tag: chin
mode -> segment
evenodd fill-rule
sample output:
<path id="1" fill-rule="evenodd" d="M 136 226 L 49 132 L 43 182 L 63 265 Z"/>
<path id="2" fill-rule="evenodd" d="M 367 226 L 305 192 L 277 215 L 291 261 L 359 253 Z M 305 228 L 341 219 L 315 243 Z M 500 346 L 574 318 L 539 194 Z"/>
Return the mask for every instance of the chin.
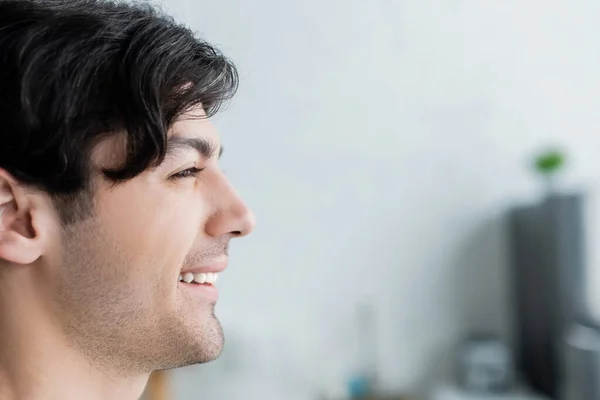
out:
<path id="1" fill-rule="evenodd" d="M 216 360 L 221 354 L 224 346 L 224 334 L 219 320 L 213 315 L 207 320 L 205 320 L 201 327 L 196 326 L 191 328 L 190 335 L 193 339 L 190 347 L 182 343 L 182 354 L 186 354 L 185 360 L 188 365 L 206 363 Z"/>
<path id="2" fill-rule="evenodd" d="M 184 367 L 192 365 L 206 363 L 216 360 L 220 355 L 224 346 L 224 337 L 221 325 L 212 312 L 208 315 L 183 318 L 171 319 L 163 321 L 161 333 L 154 342 L 156 344 L 151 350 L 149 361 L 153 364 L 152 370 L 164 370 Z"/>

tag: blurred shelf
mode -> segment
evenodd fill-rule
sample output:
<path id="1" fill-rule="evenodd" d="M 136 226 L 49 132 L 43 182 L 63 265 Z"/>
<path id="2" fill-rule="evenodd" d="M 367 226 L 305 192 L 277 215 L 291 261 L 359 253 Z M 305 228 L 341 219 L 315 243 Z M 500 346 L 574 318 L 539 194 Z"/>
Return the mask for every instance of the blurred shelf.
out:
<path id="1" fill-rule="evenodd" d="M 411 398 L 407 396 L 395 395 L 384 395 L 378 396 L 380 395 L 374 395 L 376 396 L 372 396 L 362 397 L 356 400 L 411 400 Z"/>
<path id="2" fill-rule="evenodd" d="M 430 400 L 548 400 L 547 398 L 528 392 L 525 390 L 518 390 L 512 393 L 500 394 L 482 394 L 470 393 L 452 385 L 447 384 L 445 385 L 441 385 L 436 388 L 431 396 Z"/>

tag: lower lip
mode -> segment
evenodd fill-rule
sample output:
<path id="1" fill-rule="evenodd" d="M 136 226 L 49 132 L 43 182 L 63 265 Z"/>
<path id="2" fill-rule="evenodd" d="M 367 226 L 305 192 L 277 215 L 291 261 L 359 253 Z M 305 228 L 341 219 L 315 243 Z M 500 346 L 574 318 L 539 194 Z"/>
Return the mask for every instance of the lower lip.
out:
<path id="1" fill-rule="evenodd" d="M 207 299 L 208 300 L 217 302 L 218 298 L 218 289 L 213 285 L 206 284 L 188 283 L 181 281 L 177 283 L 187 291 L 194 293 Z"/>

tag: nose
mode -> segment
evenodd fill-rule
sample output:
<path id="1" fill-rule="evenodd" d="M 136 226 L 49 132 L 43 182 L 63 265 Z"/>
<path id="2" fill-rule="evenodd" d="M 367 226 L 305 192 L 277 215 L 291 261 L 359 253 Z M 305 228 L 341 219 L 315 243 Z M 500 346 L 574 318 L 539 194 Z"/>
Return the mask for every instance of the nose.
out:
<path id="1" fill-rule="evenodd" d="M 214 211 L 207 222 L 205 228 L 207 234 L 214 237 L 220 237 L 224 235 L 230 235 L 236 237 L 242 237 L 251 233 L 254 229 L 256 224 L 256 220 L 255 216 L 227 179 L 222 174 L 220 177 L 221 183 L 212 197 L 214 204 Z"/>

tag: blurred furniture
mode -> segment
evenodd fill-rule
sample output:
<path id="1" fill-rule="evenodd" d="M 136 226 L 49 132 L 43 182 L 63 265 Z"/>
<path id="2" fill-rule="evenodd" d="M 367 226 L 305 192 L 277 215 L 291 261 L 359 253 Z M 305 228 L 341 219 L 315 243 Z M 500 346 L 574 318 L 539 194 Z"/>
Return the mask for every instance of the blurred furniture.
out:
<path id="1" fill-rule="evenodd" d="M 467 339 L 463 345 L 459 355 L 459 371 L 461 386 L 470 391 L 483 393 L 490 392 L 502 392 L 510 390 L 514 382 L 514 368 L 511 351 L 505 343 L 499 338 L 494 335 L 476 335 Z"/>
<path id="2" fill-rule="evenodd" d="M 457 386 L 449 384 L 441 384 L 433 390 L 429 400 L 547 400 L 547 399 L 538 395 L 532 394 L 523 390 L 513 392 L 515 393 L 501 394 L 476 394 L 467 392 Z"/>
<path id="3" fill-rule="evenodd" d="M 353 400 L 413 400 L 411 397 L 402 395 L 383 394 L 381 395 L 374 395 L 363 397 L 358 398 Z"/>
<path id="4" fill-rule="evenodd" d="M 600 399 L 600 332 L 597 328 L 576 324 L 571 327 L 565 338 L 565 369 L 564 390 L 559 398 L 562 400 L 593 400 Z"/>
<path id="5" fill-rule="evenodd" d="M 584 222 L 584 198 L 580 195 L 551 195 L 538 204 L 513 209 L 510 215 L 510 241 L 512 253 L 512 269 L 516 318 L 516 367 L 523 378 L 533 389 L 553 398 L 559 398 L 561 381 L 564 374 L 565 363 L 563 359 L 565 330 L 582 314 L 583 304 L 581 295 L 583 282 L 582 277 L 585 269 Z"/>

